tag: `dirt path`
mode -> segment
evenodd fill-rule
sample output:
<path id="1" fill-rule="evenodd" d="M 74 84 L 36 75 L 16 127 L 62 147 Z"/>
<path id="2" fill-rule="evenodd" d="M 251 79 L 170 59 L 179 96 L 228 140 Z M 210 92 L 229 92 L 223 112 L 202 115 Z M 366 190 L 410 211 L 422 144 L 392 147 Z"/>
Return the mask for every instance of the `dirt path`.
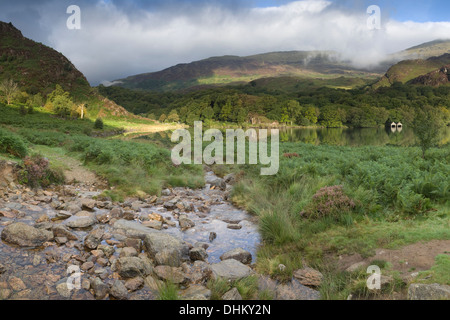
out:
<path id="1" fill-rule="evenodd" d="M 344 270 L 356 264 L 366 265 L 367 266 L 376 260 L 380 260 L 388 262 L 392 265 L 392 269 L 400 272 L 402 276 L 407 276 L 414 272 L 425 271 L 430 269 L 435 263 L 435 256 L 442 254 L 450 254 L 450 240 L 435 240 L 428 242 L 421 242 L 403 247 L 403 248 L 394 250 L 386 249 L 377 249 L 375 256 L 364 259 L 358 254 L 346 256 L 341 256 L 337 262 L 339 270 Z"/>

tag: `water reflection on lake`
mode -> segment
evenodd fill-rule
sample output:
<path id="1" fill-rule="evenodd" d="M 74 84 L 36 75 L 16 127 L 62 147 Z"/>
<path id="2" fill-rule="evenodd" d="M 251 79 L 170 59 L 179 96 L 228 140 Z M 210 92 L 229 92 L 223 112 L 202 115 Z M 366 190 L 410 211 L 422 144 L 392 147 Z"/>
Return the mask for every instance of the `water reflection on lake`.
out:
<path id="1" fill-rule="evenodd" d="M 393 130 L 390 128 L 288 128 L 280 130 L 280 142 L 301 142 L 316 145 L 324 144 L 342 146 L 363 146 L 367 145 L 380 146 L 386 145 L 411 146 L 415 145 L 417 141 L 416 137 L 412 129 L 404 127 L 400 130 Z M 443 130 L 440 142 L 441 145 L 450 143 L 450 126 Z"/>
<path id="2" fill-rule="evenodd" d="M 417 145 L 417 139 L 412 129 L 404 126 L 400 130 L 389 127 L 385 128 L 280 128 L 280 142 L 301 142 L 309 144 L 318 145 L 322 144 L 340 146 L 364 146 L 368 145 L 375 146 L 393 145 L 402 146 L 412 146 Z M 170 147 L 174 145 L 170 140 L 171 132 L 160 132 L 157 133 L 141 135 L 134 137 L 135 140 L 146 141 L 158 144 L 165 147 Z M 446 127 L 441 134 L 440 141 L 440 145 L 450 144 L 450 127 Z"/>

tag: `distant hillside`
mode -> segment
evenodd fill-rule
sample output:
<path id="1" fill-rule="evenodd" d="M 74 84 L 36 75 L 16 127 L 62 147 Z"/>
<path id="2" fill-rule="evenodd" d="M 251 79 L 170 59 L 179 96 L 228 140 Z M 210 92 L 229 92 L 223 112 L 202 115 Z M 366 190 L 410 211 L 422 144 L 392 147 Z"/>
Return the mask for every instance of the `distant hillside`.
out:
<path id="1" fill-rule="evenodd" d="M 424 85 L 438 87 L 436 86 L 446 85 L 450 84 L 450 65 L 447 65 L 437 70 L 431 72 L 425 75 L 420 76 L 410 81 L 411 84 L 420 85 Z"/>
<path id="2" fill-rule="evenodd" d="M 63 55 L 55 50 L 40 43 L 37 43 L 24 37 L 21 32 L 10 23 L 0 22 L 0 80 L 10 78 L 19 83 L 20 87 L 30 93 L 34 94 L 39 92 L 46 94 L 50 92 L 54 89 L 56 84 L 60 84 L 64 90 L 72 92 L 89 92 L 90 86 L 84 75 Z"/>
<path id="3" fill-rule="evenodd" d="M 154 91 L 167 91 L 180 90 L 195 87 L 202 87 L 230 84 L 248 83 L 254 80 L 271 77 L 292 77 L 312 79 L 330 79 L 345 76 L 367 78 L 375 75 L 367 70 L 359 70 L 351 66 L 349 62 L 341 61 L 335 52 L 303 51 L 291 51 L 289 52 L 275 52 L 244 57 L 232 56 L 215 57 L 186 64 L 180 64 L 158 72 L 141 74 L 118 80 L 116 85 L 131 89 L 140 89 Z"/>
<path id="4" fill-rule="evenodd" d="M 30 94 L 40 93 L 44 96 L 53 91 L 58 83 L 65 91 L 67 91 L 79 102 L 84 102 L 89 106 L 87 111 L 89 116 L 94 117 L 112 117 L 139 118 L 130 113 L 120 106 L 95 92 L 90 86 L 86 78 L 64 55 L 49 47 L 24 37 L 21 32 L 10 23 L 0 22 L 0 82 L 4 79 L 11 79 L 19 84 L 20 90 L 25 91 Z"/>
<path id="5" fill-rule="evenodd" d="M 450 64 L 450 52 L 441 56 L 429 58 L 425 60 L 421 59 L 401 61 L 390 68 L 387 72 L 373 87 L 375 88 L 392 85 L 395 82 L 407 83 L 415 79 L 433 72 L 441 68 L 446 65 Z M 421 81 L 413 81 L 417 84 Z"/>

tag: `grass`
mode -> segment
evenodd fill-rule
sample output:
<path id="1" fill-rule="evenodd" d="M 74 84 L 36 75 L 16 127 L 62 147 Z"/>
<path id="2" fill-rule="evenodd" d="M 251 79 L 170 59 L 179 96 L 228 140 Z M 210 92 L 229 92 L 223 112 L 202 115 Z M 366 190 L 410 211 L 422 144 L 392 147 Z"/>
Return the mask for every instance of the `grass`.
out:
<path id="1" fill-rule="evenodd" d="M 435 258 L 435 265 L 428 271 L 420 272 L 419 276 L 415 280 L 415 282 L 420 283 L 425 283 L 430 284 L 437 283 L 441 284 L 450 285 L 450 254 L 443 254 L 439 255 Z"/>
<path id="2" fill-rule="evenodd" d="M 258 276 L 250 276 L 248 277 L 234 281 L 229 281 L 225 279 L 221 278 L 212 279 L 208 281 L 207 286 L 211 291 L 211 300 L 221 300 L 224 294 L 231 290 L 232 288 L 236 288 L 241 296 L 243 300 L 251 300 L 259 297 L 265 300 L 271 300 L 272 296 L 271 296 L 270 292 L 264 291 L 259 292 L 258 285 Z"/>
<path id="3" fill-rule="evenodd" d="M 299 143 L 282 143 L 280 153 L 298 153 L 299 157 L 281 158 L 278 176 L 259 176 L 259 167 L 239 167 L 240 178 L 232 193 L 232 198 L 235 204 L 244 208 L 259 218 L 259 227 L 264 242 L 258 253 L 257 262 L 257 271 L 284 281 L 290 280 L 293 272 L 305 263 L 329 274 L 330 278 L 322 284 L 323 298 L 336 298 L 345 299 L 352 292 L 362 297 L 367 296 L 362 281 L 368 276 L 341 274 L 327 266 L 327 256 L 359 253 L 364 257 L 373 256 L 377 248 L 396 248 L 421 241 L 450 239 L 450 211 L 449 200 L 450 150 L 448 146 L 430 150 L 426 160 L 421 159 L 419 147 L 363 147 L 311 146 Z M 355 202 L 355 207 L 348 211 L 330 211 L 334 214 L 312 219 L 302 214 L 303 210 L 309 208 L 321 188 L 340 185 L 346 196 Z M 388 267 L 381 261 L 374 261 L 378 266 Z M 278 267 L 281 263 L 287 267 L 282 271 Z M 395 289 L 402 288 L 396 281 Z"/>
<path id="4" fill-rule="evenodd" d="M 178 294 L 178 290 L 179 290 L 178 286 L 170 282 L 163 282 L 162 284 L 158 286 L 158 300 L 162 300 L 171 301 L 180 300 L 180 298 Z"/>
<path id="5" fill-rule="evenodd" d="M 122 128 L 114 127 L 119 123 L 126 123 L 113 120 L 104 119 L 104 130 L 94 130 L 94 122 L 90 120 L 65 120 L 57 118 L 42 110 L 38 110 L 33 114 L 20 116 L 18 106 L 8 106 L 0 105 L 2 115 L 0 119 L 1 131 L 9 136 L 16 137 L 14 141 L 24 141 L 24 144 L 48 155 L 56 161 L 56 166 L 63 167 L 64 157 L 73 157 L 81 160 L 85 166 L 107 180 L 113 188 L 104 194 L 115 200 L 122 200 L 126 197 L 134 195 L 157 194 L 165 187 L 186 187 L 198 188 L 204 185 L 203 171 L 201 166 L 176 166 L 172 164 L 170 151 L 164 146 L 158 146 L 152 143 L 143 143 L 135 141 L 123 141 L 119 139 L 96 138 L 90 135 L 103 134 L 107 136 L 122 132 Z M 138 118 L 134 128 L 142 128 L 145 124 Z"/>

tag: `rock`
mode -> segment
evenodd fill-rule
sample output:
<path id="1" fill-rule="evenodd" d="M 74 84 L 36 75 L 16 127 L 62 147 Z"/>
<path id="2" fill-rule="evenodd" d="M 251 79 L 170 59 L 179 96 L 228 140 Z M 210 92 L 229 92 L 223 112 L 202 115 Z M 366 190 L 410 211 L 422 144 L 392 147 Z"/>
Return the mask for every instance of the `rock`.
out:
<path id="1" fill-rule="evenodd" d="M 56 221 L 61 220 L 65 220 L 71 217 L 72 215 L 73 214 L 68 211 L 67 211 L 62 210 L 58 211 L 53 219 L 54 220 Z"/>
<path id="2" fill-rule="evenodd" d="M 206 183 L 210 184 L 210 187 L 218 188 L 222 190 L 226 190 L 226 184 L 224 180 L 225 179 L 217 178 L 219 177 L 214 177 L 210 179 L 206 179 Z"/>
<path id="3" fill-rule="evenodd" d="M 113 208 L 110 212 L 110 217 L 112 218 L 121 219 L 123 216 L 123 210 L 119 207 L 115 207 L 117 208 Z"/>
<path id="4" fill-rule="evenodd" d="M 233 280 L 231 281 L 237 280 L 248 277 L 253 274 L 252 269 L 238 261 L 233 259 L 228 259 L 216 264 L 211 264 L 211 268 L 213 272 L 213 277 L 218 278 L 222 278 L 228 280 Z"/>
<path id="5" fill-rule="evenodd" d="M 408 300 L 450 300 L 450 285 L 430 284 L 415 284 L 411 284 L 408 290 Z"/>
<path id="6" fill-rule="evenodd" d="M 125 211 L 123 215 L 123 219 L 130 221 L 133 221 L 138 218 L 137 214 L 133 211 Z"/>
<path id="7" fill-rule="evenodd" d="M 164 222 L 164 217 L 159 214 L 155 213 L 152 213 L 148 215 L 148 217 L 150 220 L 161 221 L 159 222 Z"/>
<path id="8" fill-rule="evenodd" d="M 67 228 L 66 226 L 62 225 L 57 225 L 52 227 L 52 229 L 54 237 L 64 237 L 68 239 L 69 240 L 79 241 L 78 237 Z"/>
<path id="9" fill-rule="evenodd" d="M 144 284 L 144 279 L 140 277 L 134 277 L 136 278 L 128 279 L 125 283 L 125 287 L 131 292 L 133 292 L 137 290 L 143 286 Z"/>
<path id="10" fill-rule="evenodd" d="M 64 225 L 71 228 L 86 228 L 91 226 L 98 222 L 95 213 L 93 213 L 85 211 L 81 211 L 76 214 L 68 219 L 64 221 Z"/>
<path id="11" fill-rule="evenodd" d="M 317 291 L 304 286 L 294 279 L 290 283 L 278 286 L 276 290 L 276 294 L 277 300 L 320 300 L 320 293 Z"/>
<path id="12" fill-rule="evenodd" d="M 0 301 L 5 300 L 6 300 L 11 296 L 12 292 L 11 290 L 5 288 L 3 289 L 4 288 L 0 289 Z"/>
<path id="13" fill-rule="evenodd" d="M 178 251 L 181 259 L 188 256 L 189 250 L 188 246 L 183 242 L 177 238 L 171 235 L 165 233 L 159 232 L 147 234 L 144 239 L 144 246 L 147 252 L 151 258 L 155 258 L 157 253 L 167 249 L 171 250 L 172 249 Z"/>
<path id="14" fill-rule="evenodd" d="M 136 257 L 122 257 L 124 258 L 119 258 L 115 263 L 116 268 L 120 276 L 127 279 L 129 278 L 133 278 L 139 276 L 145 276 L 146 274 L 146 270 L 143 262 L 140 258 Z"/>
<path id="15" fill-rule="evenodd" d="M 17 277 L 11 277 L 8 283 L 12 290 L 17 291 L 25 290 L 27 287 L 23 281 L 23 280 Z"/>
<path id="16" fill-rule="evenodd" d="M 114 229 L 117 230 L 121 230 L 125 233 L 127 237 L 134 238 L 138 238 L 142 240 L 144 239 L 146 235 L 156 233 L 160 232 L 159 231 L 149 228 L 146 227 L 140 223 L 134 221 L 130 221 L 123 219 L 119 220 L 117 220 L 114 224 Z"/>
<path id="17" fill-rule="evenodd" d="M 181 263 L 181 254 L 179 250 L 175 249 L 165 249 L 161 251 L 157 253 L 156 252 L 155 259 L 156 265 L 165 265 L 173 267 L 179 267 Z"/>
<path id="18" fill-rule="evenodd" d="M 107 245 L 100 245 L 96 248 L 99 250 L 103 251 L 106 257 L 110 257 L 114 254 L 115 250 L 114 247 Z"/>
<path id="19" fill-rule="evenodd" d="M 105 299 L 109 292 L 109 286 L 104 283 L 103 283 L 101 279 L 96 277 L 95 279 L 91 281 L 91 288 L 93 289 L 95 298 L 99 300 Z"/>
<path id="20" fill-rule="evenodd" d="M 150 220 L 142 223 L 145 227 L 154 229 L 159 230 L 161 230 L 163 226 L 163 225 L 162 221 Z"/>
<path id="21" fill-rule="evenodd" d="M 194 247 L 203 248 L 206 250 L 208 249 L 210 245 L 208 243 L 204 242 L 198 242 L 196 243 L 195 243 Z"/>
<path id="22" fill-rule="evenodd" d="M 163 283 L 161 280 L 157 279 L 153 276 L 149 276 L 145 278 L 145 283 L 150 289 L 151 290 L 155 292 L 158 292 L 161 287 L 162 287 Z"/>
<path id="23" fill-rule="evenodd" d="M 238 230 L 242 229 L 242 225 L 238 224 L 228 224 L 227 227 L 229 229 Z"/>
<path id="24" fill-rule="evenodd" d="M 252 256 L 251 253 L 241 248 L 237 248 L 232 250 L 231 250 L 223 254 L 220 258 L 223 262 L 223 260 L 234 259 L 244 264 L 251 264 L 252 260 Z"/>
<path id="25" fill-rule="evenodd" d="M 176 208 L 176 201 L 174 200 L 170 200 L 172 201 L 168 201 L 163 204 L 163 207 L 167 209 L 168 210 L 172 210 Z"/>
<path id="26" fill-rule="evenodd" d="M 81 203 L 82 209 L 89 210 L 89 211 L 93 211 L 96 205 L 96 201 L 92 199 L 83 198 L 81 201 Z"/>
<path id="27" fill-rule="evenodd" d="M 7 269 L 4 265 L 0 263 L 0 274 L 4 273 L 8 270 Z"/>
<path id="28" fill-rule="evenodd" d="M 212 276 L 212 271 L 211 267 L 208 263 L 201 261 L 195 261 L 194 265 L 192 266 L 187 263 L 183 263 L 181 267 L 185 275 L 189 278 L 189 282 L 193 284 L 203 284 L 210 280 Z"/>
<path id="29" fill-rule="evenodd" d="M 64 211 L 67 211 L 71 213 L 71 214 L 75 214 L 81 211 L 82 211 L 81 205 L 80 207 L 78 204 L 79 203 L 69 203 L 64 206 Z"/>
<path id="30" fill-rule="evenodd" d="M 195 224 L 192 220 L 188 219 L 186 215 L 180 215 L 179 220 L 179 224 L 182 231 L 192 228 L 196 225 Z"/>
<path id="31" fill-rule="evenodd" d="M 161 191 L 161 195 L 164 196 L 169 196 L 173 193 L 168 189 L 165 189 Z"/>
<path id="32" fill-rule="evenodd" d="M 236 175 L 233 173 L 229 173 L 231 174 L 226 175 L 223 180 L 226 182 L 224 183 L 230 184 L 234 184 L 236 181 Z"/>
<path id="33" fill-rule="evenodd" d="M 36 223 L 48 222 L 50 221 L 50 217 L 49 219 L 48 215 L 44 214 L 40 216 L 36 221 Z"/>
<path id="34" fill-rule="evenodd" d="M 181 268 L 176 268 L 168 266 L 156 266 L 154 270 L 155 274 L 162 280 L 166 281 L 170 281 L 175 284 L 182 284 L 186 282 L 188 280 L 181 270 Z"/>
<path id="35" fill-rule="evenodd" d="M 293 276 L 298 280 L 300 284 L 307 286 L 310 286 L 317 287 L 321 285 L 323 278 L 323 274 L 318 271 L 314 269 L 307 267 L 305 267 L 305 268 L 294 271 Z"/>
<path id="36" fill-rule="evenodd" d="M 81 266 L 81 270 L 86 271 L 88 271 L 94 267 L 94 263 L 91 261 L 90 261 L 83 263 Z"/>
<path id="37" fill-rule="evenodd" d="M 128 291 L 122 281 L 118 280 L 116 280 L 113 284 L 110 291 L 110 295 L 119 300 L 127 300 L 128 298 Z"/>
<path id="38" fill-rule="evenodd" d="M 222 296 L 222 300 L 243 300 L 242 297 L 237 289 L 238 288 L 233 288 Z"/>
<path id="39" fill-rule="evenodd" d="M 97 228 L 93 230 L 85 237 L 84 242 L 85 247 L 92 250 L 97 249 L 97 247 L 101 244 L 103 235 L 105 234 L 105 232 L 103 228 Z"/>
<path id="40" fill-rule="evenodd" d="M 181 293 L 183 300 L 209 300 L 211 297 L 211 290 L 202 285 L 192 285 Z"/>
<path id="41" fill-rule="evenodd" d="M 44 243 L 53 239 L 53 233 L 49 231 L 38 229 L 20 222 L 11 224 L 4 228 L 1 235 L 1 239 L 6 242 L 17 245 L 23 247 L 38 247 L 43 245 Z"/>
<path id="42" fill-rule="evenodd" d="M 212 242 L 217 238 L 217 234 L 214 232 L 210 232 L 209 239 L 210 242 Z"/>
<path id="43" fill-rule="evenodd" d="M 56 291 L 57 289 L 58 294 L 67 299 L 69 299 L 70 298 L 72 294 L 72 290 L 70 290 L 66 282 L 62 282 L 56 286 Z"/>
<path id="44" fill-rule="evenodd" d="M 126 247 L 122 249 L 119 256 L 122 258 L 123 257 L 137 257 L 138 255 L 138 253 L 136 249 L 132 247 Z"/>
<path id="45" fill-rule="evenodd" d="M 205 249 L 203 248 L 194 248 L 190 250 L 189 255 L 191 260 L 194 261 L 200 260 L 201 261 L 207 261 L 208 255 Z"/>
<path id="46" fill-rule="evenodd" d="M 67 243 L 68 242 L 68 238 L 64 237 L 57 237 L 56 236 L 55 241 L 58 245 L 62 245 Z"/>
<path id="47" fill-rule="evenodd" d="M 130 247 L 134 248 L 137 252 L 141 252 L 142 250 L 142 242 L 140 239 L 136 238 L 126 238 L 124 244 L 125 242 L 126 247 Z"/>

